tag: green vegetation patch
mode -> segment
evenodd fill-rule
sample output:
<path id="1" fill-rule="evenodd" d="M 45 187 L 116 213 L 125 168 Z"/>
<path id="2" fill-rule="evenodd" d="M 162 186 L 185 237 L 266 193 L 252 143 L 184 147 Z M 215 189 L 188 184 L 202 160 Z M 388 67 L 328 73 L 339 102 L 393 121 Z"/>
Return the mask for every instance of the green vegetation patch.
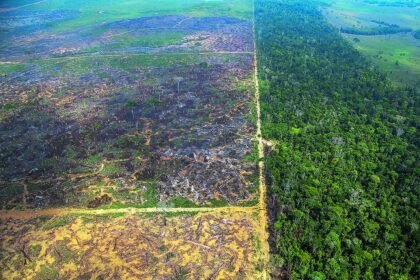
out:
<path id="1" fill-rule="evenodd" d="M 122 173 L 123 172 L 123 168 L 116 163 L 106 163 L 100 173 L 102 176 L 111 177 L 116 176 Z"/>
<path id="2" fill-rule="evenodd" d="M 259 201 L 258 197 L 256 197 L 251 200 L 240 203 L 239 206 L 243 207 L 247 207 L 256 206 L 258 205 Z M 255 190 L 258 190 L 258 188 L 255 188 Z"/>
<path id="3" fill-rule="evenodd" d="M 86 164 L 91 165 L 96 165 L 100 163 L 103 159 L 103 156 L 100 154 L 96 154 L 89 156 L 86 160 Z"/>
<path id="4" fill-rule="evenodd" d="M 353 42 L 355 48 L 357 49 L 376 65 L 378 66 L 380 70 L 386 73 L 396 82 L 400 84 L 406 84 L 412 86 L 418 86 L 420 83 L 420 48 L 413 44 L 414 39 L 413 39 L 411 34 L 397 34 L 384 37 L 385 36 L 372 36 L 356 37 L 353 35 L 346 35 L 345 37 L 352 41 L 355 38 L 359 38 L 359 42 Z"/>
<path id="5" fill-rule="evenodd" d="M 99 223 L 111 221 L 111 220 L 120 218 L 124 217 L 127 213 L 115 213 L 99 214 L 79 213 L 75 214 L 71 213 L 73 214 L 68 214 L 67 216 L 73 219 L 81 219 L 83 223 L 92 223 L 99 222 Z"/>
<path id="6" fill-rule="evenodd" d="M 47 221 L 42 224 L 42 228 L 46 230 L 47 230 L 60 227 L 65 226 L 69 224 L 77 218 L 70 216 L 65 215 L 67 216 L 58 216 L 54 217 Z"/>
<path id="7" fill-rule="evenodd" d="M 41 252 L 42 247 L 41 244 L 34 244 L 29 247 L 28 254 L 35 257 L 38 257 L 40 252 Z"/>
<path id="8" fill-rule="evenodd" d="M 141 206 L 141 207 L 146 208 L 153 207 L 157 207 L 159 201 L 158 198 L 159 193 L 155 186 L 155 183 L 153 182 L 148 182 L 147 185 L 147 187 L 143 194 L 143 199 L 144 203 Z"/>
<path id="9" fill-rule="evenodd" d="M 42 264 L 40 271 L 36 276 L 36 279 L 43 280 L 53 280 L 57 278 L 59 274 L 59 271 L 55 268 L 51 266 L 43 265 Z"/>
<path id="10" fill-rule="evenodd" d="M 21 72 L 25 70 L 27 66 L 27 65 L 22 63 L 4 62 L 0 62 L 0 77 L 3 76 L 7 76 L 17 72 Z"/>
<path id="11" fill-rule="evenodd" d="M 416 32 L 410 32 L 408 31 L 420 29 L 420 22 L 418 19 L 418 8 L 405 4 L 413 4 L 414 2 L 406 1 L 373 1 L 372 3 L 368 1 L 342 0 L 336 1 L 327 1 L 331 4 L 323 11 L 329 22 L 348 34 L 343 34 L 354 46 L 377 66 L 382 71 L 388 74 L 393 81 L 400 85 L 407 85 L 413 87 L 420 87 L 420 49 L 418 46 L 418 41 L 415 37 Z M 392 34 L 398 32 L 409 32 L 405 33 Z M 390 5 L 382 5 L 386 2 Z M 385 36 L 380 34 L 390 34 Z"/>
<path id="12" fill-rule="evenodd" d="M 224 199 L 209 199 L 209 201 L 208 201 L 212 207 L 224 207 L 229 205 L 229 202 Z"/>
<path id="13" fill-rule="evenodd" d="M 118 201 L 114 201 L 109 204 L 104 204 L 98 207 L 98 209 L 124 209 L 132 206 L 123 202 Z"/>
<path id="14" fill-rule="evenodd" d="M 328 6 L 330 10 L 340 16 L 340 21 L 345 20 L 348 24 L 350 21 L 357 25 L 359 21 L 366 25 L 365 21 L 369 21 L 373 20 L 379 22 L 384 22 L 414 29 L 420 29 L 420 22 L 418 19 L 418 8 L 399 5 L 382 5 L 380 6 L 371 4 L 366 1 L 354 0 L 324 0 L 331 5 Z M 346 24 L 344 25 L 349 27 L 351 26 Z M 398 2 L 403 3 L 403 0 Z M 406 1 L 407 4 L 410 1 Z"/>
<path id="15" fill-rule="evenodd" d="M 198 206 L 195 203 L 188 199 L 183 197 L 175 197 L 171 199 L 168 204 L 172 206 L 172 207 L 187 208 L 193 208 Z"/>

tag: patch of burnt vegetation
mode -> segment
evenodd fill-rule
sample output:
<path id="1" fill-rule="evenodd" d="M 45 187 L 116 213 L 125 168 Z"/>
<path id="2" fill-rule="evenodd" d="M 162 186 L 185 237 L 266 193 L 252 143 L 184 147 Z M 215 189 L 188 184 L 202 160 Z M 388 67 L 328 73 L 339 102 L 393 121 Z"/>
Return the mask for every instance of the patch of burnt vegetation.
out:
<path id="1" fill-rule="evenodd" d="M 79 72 L 56 63 L 46 71 L 40 73 L 32 72 L 33 78 L 25 83 L 18 78 L 7 82 L 3 87 L 2 104 L 8 110 L 2 110 L 0 145 L 0 178 L 1 182 L 0 197 L 5 207 L 10 208 L 21 205 L 24 198 L 27 206 L 42 207 L 54 205 L 87 205 L 92 199 L 91 193 L 102 181 L 107 192 L 118 192 L 119 199 L 136 204 L 145 202 L 140 186 L 152 181 L 162 202 L 181 196 L 201 205 L 218 198 L 233 204 L 249 200 L 254 196 L 250 191 L 254 186 L 255 163 L 241 160 L 253 151 L 252 139 L 255 127 L 247 118 L 252 95 L 250 76 L 252 65 L 252 55 L 207 55 L 194 62 L 186 56 L 155 57 L 156 64 L 140 62 L 136 68 L 125 68 L 123 59 L 101 64 L 97 68 L 85 61 L 78 62 L 87 64 Z M 27 193 L 23 194 L 23 184 L 27 185 Z M 86 68 L 95 70 L 81 71 Z"/>

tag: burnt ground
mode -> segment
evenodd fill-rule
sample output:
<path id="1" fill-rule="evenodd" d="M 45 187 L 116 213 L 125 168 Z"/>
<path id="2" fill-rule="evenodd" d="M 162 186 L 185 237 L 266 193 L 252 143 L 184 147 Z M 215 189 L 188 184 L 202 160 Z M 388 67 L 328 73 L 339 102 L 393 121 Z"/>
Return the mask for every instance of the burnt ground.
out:
<path id="1" fill-rule="evenodd" d="M 171 204 L 171 199 L 182 197 L 201 205 L 216 200 L 237 203 L 253 200 L 255 194 L 255 161 L 246 161 L 247 157 L 252 159 L 254 127 L 247 117 L 253 96 L 251 75 L 252 55 L 216 55 L 178 55 L 91 58 L 45 61 L 41 64 L 32 66 L 34 70 L 17 75 L 1 86 L 2 116 L 0 127 L 0 159 L 1 201 L 7 209 L 24 204 L 28 206 L 76 205 L 85 206 L 99 193 L 109 193 L 115 201 L 138 205 L 152 206 L 160 200 Z"/>
<path id="2" fill-rule="evenodd" d="M 154 207 L 161 203 L 172 206 L 218 205 L 252 203 L 257 200 L 256 149 L 252 141 L 255 133 L 251 112 L 253 95 L 252 64 L 252 30 L 250 21 L 226 17 L 214 17 L 158 16 L 124 20 L 62 32 L 52 32 L 47 26 L 76 16 L 75 11 L 62 11 L 36 12 L 16 10 L 0 14 L 1 30 L 0 61 L 0 204 L 5 208 L 66 206 L 83 207 L 94 205 L 98 207 Z M 208 54 L 204 52 L 243 52 Z"/>

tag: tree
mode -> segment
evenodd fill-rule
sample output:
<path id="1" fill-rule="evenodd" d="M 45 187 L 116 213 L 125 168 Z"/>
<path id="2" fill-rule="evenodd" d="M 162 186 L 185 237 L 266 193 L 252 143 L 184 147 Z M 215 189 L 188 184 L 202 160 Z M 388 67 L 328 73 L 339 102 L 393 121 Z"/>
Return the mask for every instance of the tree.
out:
<path id="1" fill-rule="evenodd" d="M 185 79 L 182 77 L 175 77 L 174 79 L 177 84 L 177 91 L 179 94 L 180 90 L 180 83 Z"/>

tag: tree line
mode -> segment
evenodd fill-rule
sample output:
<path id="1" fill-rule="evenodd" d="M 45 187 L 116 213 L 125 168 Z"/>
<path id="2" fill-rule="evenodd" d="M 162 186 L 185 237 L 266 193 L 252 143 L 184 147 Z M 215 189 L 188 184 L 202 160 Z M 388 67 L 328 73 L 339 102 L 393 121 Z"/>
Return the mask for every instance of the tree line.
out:
<path id="1" fill-rule="evenodd" d="M 357 35 L 370 35 L 368 36 L 377 35 L 385 35 L 401 33 L 405 33 L 412 32 L 411 28 L 402 27 L 395 25 L 391 26 L 380 26 L 372 28 L 364 29 L 360 28 L 348 27 L 341 27 L 340 30 L 343 33 Z"/>

